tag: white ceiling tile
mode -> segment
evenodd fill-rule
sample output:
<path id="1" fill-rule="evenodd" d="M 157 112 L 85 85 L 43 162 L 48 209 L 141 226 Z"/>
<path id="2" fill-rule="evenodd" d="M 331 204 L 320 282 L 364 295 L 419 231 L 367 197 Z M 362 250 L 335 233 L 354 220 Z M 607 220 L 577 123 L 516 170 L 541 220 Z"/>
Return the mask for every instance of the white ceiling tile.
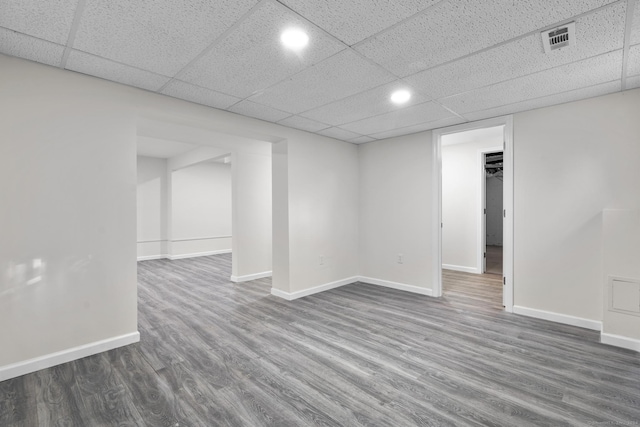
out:
<path id="1" fill-rule="evenodd" d="M 547 54 L 543 50 L 540 34 L 536 33 L 486 51 L 421 72 L 405 78 L 406 82 L 434 98 L 439 98 L 464 92 L 565 64 L 577 61 L 622 48 L 624 43 L 624 28 L 626 13 L 626 3 L 622 2 L 605 8 L 576 20 L 576 44 L 568 48 L 557 50 Z"/>
<path id="2" fill-rule="evenodd" d="M 56 44 L 9 30 L 4 28 L 0 28 L 0 53 L 59 67 L 65 47 Z"/>
<path id="3" fill-rule="evenodd" d="M 627 78 L 626 83 L 626 89 L 640 88 L 640 76 L 635 76 Z"/>
<path id="4" fill-rule="evenodd" d="M 362 136 L 362 135 L 337 127 L 332 127 L 316 132 L 319 134 L 333 138 L 346 141 L 352 139 Z"/>
<path id="5" fill-rule="evenodd" d="M 304 0 L 282 0 L 282 2 L 300 14 L 347 44 L 351 45 L 379 32 L 438 2 L 440 0 L 400 0 L 386 1 L 352 0 L 348 1 L 340 0 L 310 1 Z M 366 19 L 362 14 L 366 10 Z"/>
<path id="6" fill-rule="evenodd" d="M 634 16 L 632 22 L 630 42 L 631 45 L 640 44 L 640 0 L 635 0 Z"/>
<path id="7" fill-rule="evenodd" d="M 78 51 L 72 51 L 69 55 L 67 62 L 66 69 L 86 74 L 152 91 L 156 91 L 170 80 L 167 77 L 131 67 Z"/>
<path id="8" fill-rule="evenodd" d="M 0 26 L 29 35 L 63 45 L 67 43 L 78 0 L 49 0 L 45 1 L 27 0 L 0 0 Z"/>
<path id="9" fill-rule="evenodd" d="M 452 117 L 454 115 L 434 102 L 427 102 L 422 104 L 401 109 L 380 115 L 368 118 L 340 126 L 343 128 L 360 134 L 369 135 L 392 130 L 398 128 L 405 127 Z"/>
<path id="10" fill-rule="evenodd" d="M 371 136 L 377 139 L 383 139 L 412 134 L 429 130 L 452 126 L 466 122 L 467 121 L 456 116 L 448 118 L 401 128 L 394 129 L 387 131 L 370 135 Z M 429 139 L 427 142 L 430 143 Z"/>
<path id="11" fill-rule="evenodd" d="M 222 109 L 226 109 L 232 105 L 240 101 L 240 99 L 224 94 L 208 89 L 189 84 L 178 80 L 173 80 L 160 92 L 172 97 L 178 98 L 200 104 Z"/>
<path id="12" fill-rule="evenodd" d="M 498 107 L 490 109 L 466 114 L 465 117 L 472 121 L 501 116 L 540 108 L 579 100 L 603 95 L 615 92 L 620 91 L 621 87 L 620 80 L 597 85 L 539 98 Z"/>
<path id="13" fill-rule="evenodd" d="M 399 106 L 390 101 L 390 96 L 393 91 L 400 89 L 406 89 L 413 93 L 410 100 L 401 107 L 404 108 L 428 101 L 429 99 L 419 93 L 408 85 L 399 80 L 346 98 L 303 113 L 300 115 L 337 126 L 392 111 L 398 110 Z"/>
<path id="14" fill-rule="evenodd" d="M 173 76 L 252 7 L 258 0 L 221 0 L 213 1 L 165 0 L 143 1 L 117 0 L 88 0 L 75 38 L 74 48 L 123 63 L 164 75 Z"/>
<path id="15" fill-rule="evenodd" d="M 368 136 L 360 136 L 360 137 L 349 139 L 348 142 L 359 144 L 371 142 L 377 140 L 373 138 Z"/>
<path id="16" fill-rule="evenodd" d="M 344 45 L 340 43 L 278 3 L 266 2 L 247 19 L 236 28 L 224 39 L 216 43 L 212 50 L 188 68 L 179 78 L 184 81 L 244 98 L 259 90 L 264 89 L 344 49 Z M 302 29 L 307 33 L 310 39 L 309 45 L 304 50 L 297 52 L 284 48 L 280 41 L 280 33 L 287 27 L 294 27 Z"/>
<path id="17" fill-rule="evenodd" d="M 349 96 L 394 80 L 393 76 L 362 58 L 350 50 L 345 50 L 317 64 L 270 88 L 251 97 L 252 101 L 296 114 Z"/>
<path id="18" fill-rule="evenodd" d="M 621 73 L 622 50 L 613 52 L 522 77 L 450 97 L 439 99 L 441 103 L 457 113 L 463 115 L 470 112 L 483 110 L 581 88 L 620 79 Z"/>
<path id="19" fill-rule="evenodd" d="M 516 8 L 513 0 L 495 0 L 490 2 L 474 0 L 454 0 L 439 3 L 424 14 L 417 15 L 413 18 L 356 46 L 358 50 L 398 76 L 406 76 L 460 57 L 510 39 L 564 20 L 576 15 L 615 1 L 616 0 L 570 0 L 559 2 L 555 0 L 538 0 L 518 1 Z"/>
<path id="20" fill-rule="evenodd" d="M 325 129 L 329 127 L 327 124 L 321 123 L 313 120 L 298 116 L 291 116 L 278 122 L 278 123 L 284 126 L 291 127 L 311 132 L 316 132 L 320 130 Z"/>
<path id="21" fill-rule="evenodd" d="M 228 110 L 236 113 L 272 122 L 278 121 L 290 116 L 292 114 L 257 104 L 247 100 L 243 100 L 229 108 Z"/>
<path id="22" fill-rule="evenodd" d="M 629 50 L 628 60 L 627 65 L 627 76 L 640 75 L 640 45 L 635 45 L 637 46 L 632 46 Z"/>

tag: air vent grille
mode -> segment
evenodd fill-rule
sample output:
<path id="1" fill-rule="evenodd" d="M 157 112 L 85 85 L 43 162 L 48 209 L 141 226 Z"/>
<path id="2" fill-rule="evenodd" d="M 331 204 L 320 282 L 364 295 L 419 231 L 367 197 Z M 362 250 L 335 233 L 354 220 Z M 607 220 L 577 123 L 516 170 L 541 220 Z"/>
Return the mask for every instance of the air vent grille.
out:
<path id="1" fill-rule="evenodd" d="M 575 22 L 572 22 L 554 29 L 542 32 L 542 40 L 545 52 L 548 53 L 552 51 L 570 46 L 575 44 Z"/>

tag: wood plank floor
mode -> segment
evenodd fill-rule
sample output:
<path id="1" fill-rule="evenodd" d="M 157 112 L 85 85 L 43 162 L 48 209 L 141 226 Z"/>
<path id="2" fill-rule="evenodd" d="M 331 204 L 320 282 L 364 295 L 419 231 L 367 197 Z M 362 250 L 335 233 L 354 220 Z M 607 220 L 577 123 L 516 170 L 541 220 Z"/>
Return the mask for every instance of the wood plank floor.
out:
<path id="1" fill-rule="evenodd" d="M 637 425 L 640 418 L 640 354 L 599 344 L 596 332 L 504 313 L 490 286 L 480 289 L 477 275 L 445 274 L 445 295 L 441 300 L 360 283 L 289 302 L 269 295 L 269 278 L 241 284 L 229 283 L 231 256 L 225 255 L 173 261 L 162 260 L 139 262 L 139 343 L 0 383 L 0 426 L 482 426 L 552 426 Z"/>

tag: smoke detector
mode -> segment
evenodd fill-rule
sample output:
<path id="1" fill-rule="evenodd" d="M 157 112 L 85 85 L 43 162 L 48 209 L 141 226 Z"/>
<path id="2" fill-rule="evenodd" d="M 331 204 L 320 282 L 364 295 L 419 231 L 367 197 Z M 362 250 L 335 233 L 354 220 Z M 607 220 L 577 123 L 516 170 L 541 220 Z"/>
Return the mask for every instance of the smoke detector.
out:
<path id="1" fill-rule="evenodd" d="M 548 53 L 555 50 L 574 45 L 575 43 L 575 21 L 550 30 L 544 31 L 541 34 L 543 44 L 545 53 Z"/>

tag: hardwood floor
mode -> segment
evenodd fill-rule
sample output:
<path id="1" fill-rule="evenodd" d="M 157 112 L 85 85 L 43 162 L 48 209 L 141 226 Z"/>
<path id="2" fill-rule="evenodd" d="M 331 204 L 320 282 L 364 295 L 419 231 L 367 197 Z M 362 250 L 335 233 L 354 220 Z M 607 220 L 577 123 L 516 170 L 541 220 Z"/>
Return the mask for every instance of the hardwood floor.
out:
<path id="1" fill-rule="evenodd" d="M 230 256 L 224 255 L 173 261 L 162 260 L 139 262 L 139 326 L 142 342 L 0 383 L 0 426 L 8 426 L 340 426 L 480 426 L 548 426 L 637 425 L 640 418 L 640 354 L 599 344 L 597 332 L 504 313 L 495 301 L 495 291 L 479 287 L 468 274 L 445 274 L 445 297 L 437 299 L 361 283 L 353 284 L 290 302 L 269 295 L 269 278 L 240 284 L 229 283 Z"/>
<path id="2" fill-rule="evenodd" d="M 503 275 L 503 246 L 486 245 L 486 265 L 485 272 L 491 274 Z"/>

